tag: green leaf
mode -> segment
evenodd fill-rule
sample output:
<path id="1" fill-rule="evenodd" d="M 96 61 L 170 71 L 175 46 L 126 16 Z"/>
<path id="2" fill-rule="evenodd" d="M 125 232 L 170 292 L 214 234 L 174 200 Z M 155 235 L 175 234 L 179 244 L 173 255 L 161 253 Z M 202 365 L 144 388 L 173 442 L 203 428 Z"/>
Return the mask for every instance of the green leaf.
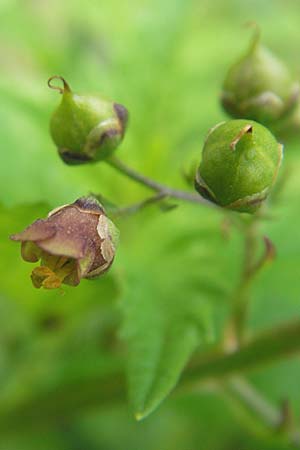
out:
<path id="1" fill-rule="evenodd" d="M 206 346 L 213 336 L 212 315 L 216 300 L 226 297 L 226 272 L 224 265 L 225 248 L 229 245 L 221 237 L 217 215 L 207 213 L 205 219 L 202 213 L 200 223 L 192 208 L 186 208 L 187 212 L 183 213 L 181 208 L 167 215 L 162 215 L 138 226 L 139 236 L 135 242 L 131 242 L 129 266 L 130 270 L 127 291 L 122 302 L 124 315 L 123 336 L 128 342 L 128 366 L 129 396 L 137 419 L 142 419 L 152 412 L 175 386 L 185 365 L 196 348 Z M 205 245 L 209 238 L 211 246 Z"/>
<path id="2" fill-rule="evenodd" d="M 258 329 L 295 318 L 299 315 L 299 301 L 300 295 L 299 272 L 299 256 L 300 252 L 299 225 L 300 210 L 299 205 L 300 181 L 299 175 L 300 167 L 299 159 L 291 153 L 286 152 L 284 163 L 282 170 L 282 175 L 285 176 L 283 171 L 286 170 L 287 178 L 283 186 L 278 198 L 270 211 L 271 219 L 263 223 L 263 228 L 262 233 L 271 239 L 276 249 L 276 259 L 260 273 L 253 288 L 253 301 L 251 319 L 251 325 Z M 289 152 L 293 147 L 288 147 Z"/>

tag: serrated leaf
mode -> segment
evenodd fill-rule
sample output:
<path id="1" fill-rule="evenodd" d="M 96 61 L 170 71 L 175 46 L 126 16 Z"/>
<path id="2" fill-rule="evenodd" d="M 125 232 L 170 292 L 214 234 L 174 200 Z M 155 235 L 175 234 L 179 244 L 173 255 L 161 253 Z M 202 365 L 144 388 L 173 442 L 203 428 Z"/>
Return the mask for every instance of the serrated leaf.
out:
<path id="1" fill-rule="evenodd" d="M 196 220 L 193 224 L 189 218 L 196 216 L 190 210 L 187 216 L 179 209 L 167 216 L 163 215 L 140 227 L 138 240 L 130 250 L 131 257 L 129 266 L 133 268 L 129 276 L 128 290 L 122 303 L 124 314 L 123 336 L 128 344 L 128 368 L 129 394 L 137 420 L 143 418 L 153 411 L 176 385 L 182 371 L 194 350 L 200 346 L 204 347 L 213 334 L 211 315 L 213 307 L 213 300 L 220 297 L 226 297 L 226 273 L 220 278 L 220 269 L 222 265 L 222 258 L 216 258 L 217 255 L 224 253 L 224 242 L 221 237 L 217 216 L 207 214 L 197 226 Z M 207 246 L 206 241 L 209 237 L 211 245 Z"/>

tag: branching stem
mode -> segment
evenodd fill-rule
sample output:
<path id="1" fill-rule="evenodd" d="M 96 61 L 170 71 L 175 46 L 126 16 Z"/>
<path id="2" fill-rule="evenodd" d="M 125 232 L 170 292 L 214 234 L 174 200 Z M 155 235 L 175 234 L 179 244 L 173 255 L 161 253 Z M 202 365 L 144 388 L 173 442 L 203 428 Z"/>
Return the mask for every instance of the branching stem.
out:
<path id="1" fill-rule="evenodd" d="M 229 395 L 242 404 L 247 407 L 248 411 L 252 412 L 257 417 L 270 429 L 278 429 L 282 422 L 282 411 L 278 408 L 277 408 L 263 397 L 261 395 L 245 378 L 239 377 L 234 377 L 226 383 L 225 390 Z"/>
<path id="2" fill-rule="evenodd" d="M 92 408 L 111 405 L 118 403 L 124 403 L 126 398 L 126 383 L 123 368 L 119 367 L 115 371 L 108 374 L 95 372 L 73 382 L 50 388 L 46 391 L 30 395 L 22 402 L 13 406 L 2 404 L 0 410 L 0 432 L 12 430 L 15 432 L 19 428 L 43 426 L 47 427 L 63 417 L 72 417 Z M 232 377 L 260 367 L 272 362 L 295 355 L 300 353 L 300 319 L 296 321 L 272 328 L 259 334 L 230 354 L 220 350 L 213 351 L 206 354 L 196 355 L 184 372 L 176 391 L 181 391 L 194 389 L 204 383 L 211 382 L 226 383 Z"/>
<path id="3" fill-rule="evenodd" d="M 276 406 L 266 398 L 251 384 L 244 377 L 234 377 L 225 383 L 223 387 L 223 392 L 234 408 L 237 409 L 238 414 L 245 417 L 247 421 L 257 434 L 265 433 L 268 436 L 276 436 L 286 443 L 299 449 L 300 441 L 300 429 L 294 422 L 292 417 L 289 403 L 284 403 L 278 406 Z"/>
<path id="4" fill-rule="evenodd" d="M 216 205 L 209 201 L 205 199 L 198 194 L 191 193 L 184 191 L 171 188 L 152 179 L 143 175 L 131 168 L 126 165 L 121 161 L 115 157 L 110 157 L 106 162 L 116 170 L 124 175 L 140 184 L 144 185 L 150 189 L 155 191 L 162 195 L 185 201 L 204 205 L 212 207 L 217 207 Z"/>
<path id="5" fill-rule="evenodd" d="M 166 194 L 162 192 L 158 192 L 158 193 L 150 197 L 149 197 L 142 201 L 128 206 L 119 208 L 115 210 L 112 214 L 114 217 L 125 216 L 129 216 L 136 213 L 144 208 L 153 204 L 158 203 L 167 197 L 167 195 Z"/>
<path id="6" fill-rule="evenodd" d="M 268 238 L 264 238 L 265 252 L 261 258 L 257 258 L 257 249 L 260 237 L 258 231 L 260 215 L 255 215 L 248 221 L 239 220 L 237 226 L 244 234 L 244 254 L 240 279 L 232 297 L 231 312 L 228 325 L 225 331 L 224 347 L 222 351 L 209 354 L 199 359 L 195 358 L 184 373 L 178 390 L 195 386 L 204 381 L 216 383 L 236 406 L 245 411 L 248 416 L 254 416 L 258 427 L 274 434 L 279 432 L 286 437 L 289 443 L 300 444 L 299 430 L 295 430 L 285 415 L 285 409 L 276 407 L 266 399 L 245 379 L 240 376 L 243 372 L 272 360 L 300 351 L 300 325 L 299 321 L 279 329 L 259 335 L 250 342 L 245 341 L 245 331 L 249 308 L 251 284 L 255 276 L 264 265 L 266 261 L 273 258 L 275 252 L 272 243 Z M 203 204 L 212 207 L 217 206 L 198 195 L 168 187 L 135 171 L 113 156 L 107 161 L 112 167 L 127 177 L 143 185 L 156 192 L 156 194 L 138 203 L 120 209 L 115 212 L 116 215 L 130 215 L 150 205 L 168 197 L 190 202 Z M 242 135 L 238 135 L 231 145 L 233 149 L 243 134 L 253 131 L 251 126 L 244 129 Z"/>

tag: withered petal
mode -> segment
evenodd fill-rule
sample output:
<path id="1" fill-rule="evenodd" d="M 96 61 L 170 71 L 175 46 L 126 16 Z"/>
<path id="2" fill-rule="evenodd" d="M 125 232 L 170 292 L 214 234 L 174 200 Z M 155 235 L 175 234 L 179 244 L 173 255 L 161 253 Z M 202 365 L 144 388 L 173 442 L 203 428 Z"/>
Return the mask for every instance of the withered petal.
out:
<path id="1" fill-rule="evenodd" d="M 110 239 L 108 238 L 106 239 L 104 239 L 101 244 L 101 252 L 104 259 L 107 263 L 111 263 L 114 258 L 115 254 L 115 249 Z"/>
<path id="2" fill-rule="evenodd" d="M 69 207 L 69 206 L 70 205 L 66 204 L 55 208 L 49 212 L 47 217 L 49 218 L 50 217 L 57 213 L 63 209 Z"/>
<path id="3" fill-rule="evenodd" d="M 46 252 L 52 255 L 63 256 L 77 260 L 84 258 L 88 249 L 87 242 L 92 241 L 94 236 L 97 237 L 96 226 L 98 219 L 98 215 L 86 213 L 82 212 L 80 209 L 73 205 L 71 205 L 62 209 L 47 219 L 56 229 L 56 234 L 48 239 L 38 242 L 39 247 Z"/>
<path id="4" fill-rule="evenodd" d="M 34 242 L 41 241 L 48 239 L 54 236 L 56 232 L 56 227 L 45 220 L 41 219 L 38 219 L 21 232 L 10 236 L 10 239 L 23 242 L 26 241 L 30 241 Z"/>
<path id="5" fill-rule="evenodd" d="M 104 273 L 109 269 L 112 264 L 113 260 L 111 262 L 107 262 L 103 264 L 95 269 L 89 272 L 85 277 L 85 278 L 90 279 L 96 278 L 100 275 Z"/>
<path id="6" fill-rule="evenodd" d="M 51 255 L 64 256 L 68 258 L 79 259 L 83 258 L 85 255 L 84 251 L 85 249 L 85 244 L 84 240 L 81 236 L 77 236 L 72 239 L 66 240 L 64 235 L 58 233 L 51 238 L 47 240 L 41 241 L 37 243 L 40 248 Z"/>

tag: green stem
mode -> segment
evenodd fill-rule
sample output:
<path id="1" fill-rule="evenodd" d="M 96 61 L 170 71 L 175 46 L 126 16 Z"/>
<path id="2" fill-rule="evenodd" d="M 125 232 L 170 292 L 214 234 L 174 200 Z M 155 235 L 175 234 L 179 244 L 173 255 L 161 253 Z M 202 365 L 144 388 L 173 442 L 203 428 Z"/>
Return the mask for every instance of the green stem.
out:
<path id="1" fill-rule="evenodd" d="M 0 430 L 14 431 L 18 428 L 24 428 L 42 426 L 49 426 L 64 417 L 70 417 L 92 408 L 107 407 L 117 403 L 124 403 L 126 398 L 126 385 L 123 370 L 118 369 L 106 375 L 96 373 L 77 380 L 72 383 L 63 384 L 38 395 L 12 407 L 6 409 L 2 403 L 0 414 Z M 235 375 L 243 373 L 280 359 L 289 357 L 296 353 L 300 353 L 300 320 L 273 328 L 258 335 L 242 345 L 240 349 L 230 354 L 220 350 L 199 357 L 195 356 L 182 375 L 181 381 L 176 389 L 179 393 L 183 389 L 189 389 L 207 382 L 214 381 L 221 382 Z"/>
<path id="2" fill-rule="evenodd" d="M 230 353 L 218 350 L 205 356 L 199 357 L 195 356 L 191 362 L 188 368 L 183 375 L 183 380 L 184 384 L 209 381 L 210 378 L 221 379 L 230 376 L 247 372 L 272 362 L 279 360 L 300 352 L 300 319 L 259 333 L 250 340 L 241 345 L 240 348 Z"/>
<path id="3" fill-rule="evenodd" d="M 244 252 L 242 268 L 240 280 L 231 300 L 231 312 L 228 326 L 225 331 L 225 347 L 230 350 L 239 346 L 244 339 L 246 322 L 248 317 L 250 298 L 250 289 L 254 277 L 261 265 L 256 262 L 256 254 L 258 239 L 257 227 L 259 218 L 255 215 L 249 222 L 245 224 L 243 229 L 244 235 Z"/>
<path id="4" fill-rule="evenodd" d="M 139 173 L 126 165 L 121 161 L 115 157 L 112 157 L 105 161 L 112 167 L 124 175 L 138 183 L 143 185 L 163 195 L 174 198 L 189 202 L 201 204 L 212 207 L 217 207 L 216 205 L 209 201 L 205 199 L 198 194 L 191 193 L 184 191 L 171 188 Z"/>
<path id="5" fill-rule="evenodd" d="M 256 225 L 257 219 L 255 215 L 253 220 L 245 226 L 245 252 L 243 269 L 240 282 L 234 294 L 232 302 L 232 313 L 226 336 L 226 345 L 230 348 L 239 345 L 243 337 L 245 325 L 247 317 L 249 301 L 249 288 L 253 277 L 255 273 L 254 269 L 253 271 L 257 238 L 256 233 Z M 190 202 L 204 204 L 210 206 L 217 207 L 216 205 L 200 196 L 200 195 L 174 189 L 157 182 L 137 172 L 115 157 L 111 157 L 107 161 L 108 164 L 121 173 L 131 179 L 157 192 L 157 196 L 155 196 L 142 202 L 120 210 L 118 214 L 130 214 L 139 210 L 151 203 L 155 202 L 164 197 L 170 197 Z M 248 133 L 248 129 L 243 131 Z"/>
<path id="6" fill-rule="evenodd" d="M 112 214 L 113 217 L 126 216 L 132 215 L 148 206 L 159 202 L 165 198 L 166 198 L 166 194 L 161 192 L 160 192 L 150 197 L 149 197 L 142 201 L 128 206 L 116 209 Z"/>
<path id="7" fill-rule="evenodd" d="M 264 398 L 246 379 L 239 377 L 235 377 L 226 382 L 224 389 L 226 393 L 241 404 L 261 422 L 270 430 L 277 430 L 281 425 L 283 418 L 282 411 Z"/>
<path id="8" fill-rule="evenodd" d="M 299 449 L 300 440 L 299 431 L 299 427 L 295 426 L 289 415 L 286 415 L 286 409 L 284 405 L 277 407 L 267 399 L 261 395 L 261 393 L 244 378 L 240 377 L 234 377 L 227 381 L 223 387 L 223 393 L 227 397 L 231 404 L 237 411 L 240 418 L 244 417 L 247 421 L 248 426 L 250 425 L 258 435 L 263 434 L 269 437 L 279 438 L 289 444 L 296 445 Z"/>

